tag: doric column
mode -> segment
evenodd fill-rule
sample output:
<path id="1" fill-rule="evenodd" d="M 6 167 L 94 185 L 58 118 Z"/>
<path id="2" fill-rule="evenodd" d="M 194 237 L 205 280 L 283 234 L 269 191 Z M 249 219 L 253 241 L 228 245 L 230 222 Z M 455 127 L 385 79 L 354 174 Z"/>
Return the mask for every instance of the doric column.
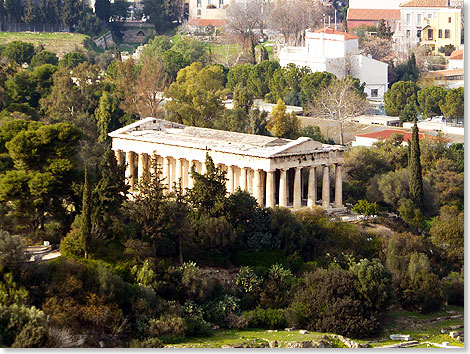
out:
<path id="1" fill-rule="evenodd" d="M 227 182 L 227 192 L 231 194 L 233 194 L 234 190 L 234 168 L 231 164 L 229 167 L 228 165 L 226 177 L 228 179 Z"/>
<path id="2" fill-rule="evenodd" d="M 296 209 L 300 209 L 301 207 L 301 167 L 297 167 L 295 168 L 294 187 L 294 191 L 293 208 Z"/>
<path id="3" fill-rule="evenodd" d="M 190 160 L 192 161 L 189 161 L 188 176 L 188 183 L 187 188 L 192 189 L 194 185 L 194 180 L 191 174 L 190 175 L 191 169 L 193 165 L 194 164 L 196 172 L 197 172 L 197 164 L 198 162 L 194 160 Z"/>
<path id="4" fill-rule="evenodd" d="M 189 162 L 186 160 L 182 160 L 182 182 L 183 194 L 188 185 L 189 176 L 188 175 L 189 167 L 188 169 Z"/>
<path id="5" fill-rule="evenodd" d="M 323 165 L 323 176 L 322 197 L 322 204 L 323 208 L 329 208 L 330 206 L 330 189 L 329 170 L 329 166 L 327 165 Z"/>
<path id="6" fill-rule="evenodd" d="M 240 188 L 243 190 L 247 190 L 247 168 L 242 167 L 241 169 L 240 178 Z"/>
<path id="7" fill-rule="evenodd" d="M 148 155 L 143 153 L 142 153 L 138 155 L 138 175 L 139 183 L 146 172 L 147 170 Z"/>
<path id="8" fill-rule="evenodd" d="M 317 193 L 316 172 L 316 168 L 312 165 L 309 169 L 308 191 L 307 207 L 311 207 L 315 206 L 315 204 L 317 197 Z"/>
<path id="9" fill-rule="evenodd" d="M 287 170 L 281 168 L 280 172 L 280 176 L 279 195 L 279 206 L 283 207 L 287 207 Z"/>
<path id="10" fill-rule="evenodd" d="M 253 188 L 253 195 L 256 199 L 257 200 L 259 205 L 263 206 L 263 202 L 261 190 L 261 171 L 257 169 L 255 171 L 254 169 Z"/>
<path id="11" fill-rule="evenodd" d="M 175 175 L 176 169 L 175 159 L 171 157 L 169 157 L 169 181 L 168 188 L 169 192 L 175 191 L 174 190 L 174 182 L 176 182 Z"/>
<path id="12" fill-rule="evenodd" d="M 250 194 L 254 195 L 254 190 L 253 186 L 254 182 L 254 170 L 249 169 L 248 171 L 247 169 L 247 190 Z"/>
<path id="13" fill-rule="evenodd" d="M 120 149 L 114 151 L 117 162 L 118 165 L 122 165 L 122 150 L 118 150 Z"/>
<path id="14" fill-rule="evenodd" d="M 177 157 L 175 164 L 175 181 L 178 186 L 180 182 L 180 179 L 182 179 L 182 159 L 178 158 Z"/>
<path id="15" fill-rule="evenodd" d="M 335 167 L 335 207 L 337 208 L 341 208 L 343 207 L 342 202 L 342 165 L 340 164 L 336 164 Z"/>
<path id="16" fill-rule="evenodd" d="M 164 178 L 164 182 L 169 188 L 170 182 L 170 162 L 169 157 L 163 157 L 162 176 L 163 180 Z"/>
<path id="17" fill-rule="evenodd" d="M 135 167 L 134 162 L 134 154 L 132 151 L 128 151 L 127 153 L 126 151 L 126 171 L 125 173 L 126 181 L 130 186 L 130 190 L 134 189 L 135 180 L 134 171 Z"/>
<path id="18" fill-rule="evenodd" d="M 267 172 L 266 185 L 266 207 L 271 207 L 271 208 L 275 206 L 275 172 L 273 171 L 269 171 Z"/>

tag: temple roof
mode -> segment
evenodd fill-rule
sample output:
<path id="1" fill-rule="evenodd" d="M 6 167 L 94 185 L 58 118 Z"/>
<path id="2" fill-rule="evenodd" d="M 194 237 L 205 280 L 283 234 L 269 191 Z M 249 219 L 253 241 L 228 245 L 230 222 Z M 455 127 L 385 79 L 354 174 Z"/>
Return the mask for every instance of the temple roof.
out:
<path id="1" fill-rule="evenodd" d="M 146 141 L 147 142 L 224 152 L 260 157 L 272 157 L 301 154 L 310 153 L 315 151 L 343 150 L 343 146 L 323 144 L 312 140 L 311 138 L 303 137 L 294 140 L 250 134 L 239 133 L 206 128 L 188 126 L 160 119 L 149 117 L 136 122 L 110 133 L 109 137 L 130 140 Z"/>

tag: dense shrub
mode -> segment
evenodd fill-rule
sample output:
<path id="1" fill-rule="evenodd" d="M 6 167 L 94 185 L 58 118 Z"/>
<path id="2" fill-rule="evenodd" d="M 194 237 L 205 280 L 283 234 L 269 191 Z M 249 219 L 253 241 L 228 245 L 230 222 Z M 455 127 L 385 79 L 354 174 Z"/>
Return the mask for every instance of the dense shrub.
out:
<path id="1" fill-rule="evenodd" d="M 221 327 L 227 327 L 227 316 L 231 314 L 238 314 L 240 311 L 239 299 L 226 293 L 223 297 L 208 304 L 206 312 L 207 312 L 207 317 L 210 322 L 215 324 Z"/>
<path id="2" fill-rule="evenodd" d="M 444 290 L 448 305 L 464 306 L 464 278 L 462 274 L 455 272 L 451 272 L 444 280 Z"/>
<path id="3" fill-rule="evenodd" d="M 244 312 L 243 315 L 247 321 L 249 327 L 254 328 L 279 329 L 286 328 L 287 322 L 284 314 L 285 310 L 283 309 L 264 309 L 259 307 L 251 311 Z"/>
<path id="4" fill-rule="evenodd" d="M 282 308 L 288 305 L 290 290 L 295 281 L 295 279 L 290 270 L 285 270 L 282 266 L 275 264 L 270 268 L 261 288 L 259 296 L 259 302 L 262 308 Z"/>
<path id="5" fill-rule="evenodd" d="M 147 338 L 149 339 L 141 340 L 133 340 L 130 344 L 130 348 L 162 348 L 165 346 L 164 345 L 160 339 L 156 338 Z"/>
<path id="6" fill-rule="evenodd" d="M 337 268 L 332 268 L 328 270 L 318 270 L 305 276 L 305 287 L 300 287 L 286 315 L 290 325 L 315 331 L 336 333 L 352 337 L 366 337 L 377 333 L 381 327 L 377 312 L 371 311 L 364 306 L 362 298 L 355 287 L 354 276 L 347 271 Z"/>
<path id="7" fill-rule="evenodd" d="M 170 315 L 164 315 L 157 319 L 152 319 L 149 324 L 149 332 L 150 336 L 155 337 L 184 337 L 187 329 L 186 324 L 184 319 L 178 316 Z"/>

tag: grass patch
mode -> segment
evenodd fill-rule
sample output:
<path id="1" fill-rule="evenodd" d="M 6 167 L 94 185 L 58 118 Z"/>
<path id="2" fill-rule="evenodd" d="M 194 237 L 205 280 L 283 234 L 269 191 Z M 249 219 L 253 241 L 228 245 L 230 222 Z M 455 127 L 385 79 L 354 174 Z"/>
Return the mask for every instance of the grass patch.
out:
<path id="1" fill-rule="evenodd" d="M 216 58 L 224 58 L 227 56 L 231 57 L 236 55 L 237 54 L 242 51 L 242 49 L 240 45 L 236 43 L 229 44 L 225 44 L 207 43 L 207 50 Z"/>
<path id="2" fill-rule="evenodd" d="M 84 48 L 84 40 L 89 37 L 83 34 L 56 32 L 52 33 L 44 32 L 39 33 L 27 32 L 0 32 L 0 46 L 16 40 L 29 42 L 37 46 L 41 43 L 46 50 L 56 53 L 60 57 L 69 52 Z"/>

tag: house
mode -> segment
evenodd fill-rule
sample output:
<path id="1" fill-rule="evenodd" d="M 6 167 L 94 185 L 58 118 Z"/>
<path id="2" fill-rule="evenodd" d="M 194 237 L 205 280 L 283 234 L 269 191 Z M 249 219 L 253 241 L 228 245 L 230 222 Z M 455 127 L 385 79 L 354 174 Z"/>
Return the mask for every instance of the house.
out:
<path id="1" fill-rule="evenodd" d="M 358 134 L 355 136 L 356 140 L 352 142 L 352 146 L 362 146 L 371 147 L 375 143 L 381 140 L 390 140 L 393 136 L 397 135 L 401 135 L 403 138 L 402 146 L 406 146 L 412 139 L 412 132 L 408 131 L 396 129 L 386 129 L 378 131 L 362 134 Z M 419 140 L 428 139 L 439 139 L 438 137 L 430 135 L 425 134 L 420 132 L 418 134 Z M 445 141 L 449 141 L 446 138 Z"/>
<path id="2" fill-rule="evenodd" d="M 339 31 L 329 27 L 326 27 L 315 31 L 311 30 L 306 30 L 305 35 L 305 46 L 301 47 L 283 47 L 279 54 L 280 65 L 285 66 L 291 62 L 299 66 L 305 66 L 310 68 L 313 72 L 324 71 L 330 72 L 340 78 L 349 75 L 359 79 L 361 83 L 365 83 L 365 91 L 370 99 L 382 99 L 388 88 L 388 64 L 373 59 L 367 56 L 357 54 L 358 52 L 358 37 L 351 34 Z"/>
<path id="3" fill-rule="evenodd" d="M 433 80 L 433 85 L 440 86 L 450 89 L 461 87 L 464 87 L 464 68 L 460 69 L 450 69 L 434 71 L 429 72 L 424 75 Z"/>
<path id="4" fill-rule="evenodd" d="M 430 48 L 435 54 L 439 54 L 439 48 L 449 44 L 454 45 L 457 49 L 461 43 L 461 10 L 458 8 L 451 8 L 449 0 L 411 0 L 400 5 L 401 17 L 401 23 L 400 30 L 394 34 L 394 38 L 398 41 L 400 47 L 408 51 L 419 44 Z"/>
<path id="5" fill-rule="evenodd" d="M 457 69 L 464 69 L 464 52 L 463 48 L 459 49 L 452 52 L 448 60 L 449 64 L 448 65 L 448 69 L 452 70 Z"/>
<path id="6" fill-rule="evenodd" d="M 386 1 L 366 0 L 350 0 L 347 15 L 347 23 L 348 29 L 356 28 L 362 26 L 377 26 L 383 18 L 394 32 L 399 25 L 400 17 L 400 4 L 404 0 L 390 0 Z"/>
<path id="7" fill-rule="evenodd" d="M 218 27 L 223 26 L 227 23 L 227 8 L 233 0 L 189 0 L 189 16 L 188 25 L 196 27 L 206 27 L 210 25 L 214 27 Z"/>

